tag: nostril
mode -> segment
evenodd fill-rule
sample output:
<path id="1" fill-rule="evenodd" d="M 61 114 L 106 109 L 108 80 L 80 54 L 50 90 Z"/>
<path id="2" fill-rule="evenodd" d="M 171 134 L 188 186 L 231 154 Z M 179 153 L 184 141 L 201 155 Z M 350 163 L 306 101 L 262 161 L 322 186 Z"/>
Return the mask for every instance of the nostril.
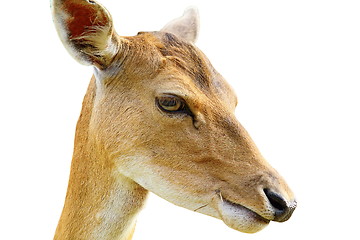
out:
<path id="1" fill-rule="evenodd" d="M 288 220 L 291 216 L 295 208 L 296 204 L 289 204 L 292 206 L 289 206 L 288 202 L 279 194 L 274 192 L 269 189 L 264 189 L 264 192 L 273 208 L 274 212 L 274 221 L 278 221 L 281 222 Z"/>
<path id="2" fill-rule="evenodd" d="M 279 211 L 285 211 L 287 208 L 287 204 L 285 200 L 278 194 L 268 189 L 264 189 L 265 194 L 267 197 L 269 201 L 274 208 Z"/>

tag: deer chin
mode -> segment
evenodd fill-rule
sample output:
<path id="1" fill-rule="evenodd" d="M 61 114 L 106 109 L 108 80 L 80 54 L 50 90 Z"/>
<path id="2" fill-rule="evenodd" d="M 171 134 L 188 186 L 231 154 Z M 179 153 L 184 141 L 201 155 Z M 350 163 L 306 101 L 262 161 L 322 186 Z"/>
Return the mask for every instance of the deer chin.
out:
<path id="1" fill-rule="evenodd" d="M 242 205 L 231 202 L 221 197 L 217 204 L 217 209 L 220 216 L 223 222 L 228 226 L 238 231 L 246 233 L 255 233 L 263 229 L 269 224 L 270 220 L 264 218 L 258 214 Z"/>

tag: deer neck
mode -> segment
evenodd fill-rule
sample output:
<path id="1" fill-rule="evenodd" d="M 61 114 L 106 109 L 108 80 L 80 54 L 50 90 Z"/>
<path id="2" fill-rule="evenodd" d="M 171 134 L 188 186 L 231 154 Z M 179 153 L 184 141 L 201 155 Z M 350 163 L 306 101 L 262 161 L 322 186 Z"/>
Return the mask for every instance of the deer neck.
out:
<path id="1" fill-rule="evenodd" d="M 93 77 L 84 100 L 82 111 L 77 126 L 75 140 L 73 157 L 69 182 L 64 208 L 58 225 L 54 239 L 56 240 L 71 239 L 113 239 L 126 240 L 131 239 L 135 226 L 136 216 L 143 206 L 147 194 L 146 190 L 130 179 L 117 172 L 113 163 L 100 154 L 98 149 L 92 144 L 89 135 L 88 129 L 96 92 L 96 88 Z"/>

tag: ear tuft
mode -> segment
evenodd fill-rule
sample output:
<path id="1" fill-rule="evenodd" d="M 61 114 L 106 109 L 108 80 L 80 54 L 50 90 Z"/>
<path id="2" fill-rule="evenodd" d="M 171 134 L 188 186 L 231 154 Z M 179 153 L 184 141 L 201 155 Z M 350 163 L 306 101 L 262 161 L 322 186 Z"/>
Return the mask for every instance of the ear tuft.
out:
<path id="1" fill-rule="evenodd" d="M 91 0 L 52 0 L 52 10 L 55 26 L 64 45 L 72 56 L 81 63 L 88 65 L 93 65 L 99 68 L 105 68 L 117 52 L 119 45 L 118 38 L 114 32 L 112 19 L 110 13 L 101 5 L 95 1 Z"/>
<path id="2" fill-rule="evenodd" d="M 200 23 L 199 16 L 199 14 L 197 8 L 193 7 L 189 7 L 191 8 L 186 9 L 183 15 L 179 18 L 173 20 L 166 25 L 160 31 L 172 33 L 179 37 L 180 37 L 190 42 L 195 43 L 196 40 L 198 36 Z"/>

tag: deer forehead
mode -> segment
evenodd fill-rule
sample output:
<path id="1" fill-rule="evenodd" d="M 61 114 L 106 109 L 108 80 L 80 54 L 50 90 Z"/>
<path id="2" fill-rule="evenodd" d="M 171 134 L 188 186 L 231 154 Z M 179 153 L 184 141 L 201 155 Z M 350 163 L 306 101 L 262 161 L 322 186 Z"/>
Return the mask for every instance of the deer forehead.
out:
<path id="1" fill-rule="evenodd" d="M 221 104 L 233 111 L 237 103 L 237 97 L 233 90 L 224 79 L 213 67 L 205 55 L 194 45 L 170 33 L 158 32 L 140 32 L 137 36 L 131 37 L 127 37 L 123 44 L 122 48 L 109 67 L 103 71 L 104 75 L 100 73 L 98 77 L 111 80 L 99 80 L 105 82 L 109 82 L 105 85 L 127 85 L 129 88 L 139 86 L 147 85 L 153 88 L 161 88 L 164 92 L 169 91 L 174 91 L 180 95 L 186 96 L 190 96 L 198 102 L 208 100 L 217 105 Z"/>

